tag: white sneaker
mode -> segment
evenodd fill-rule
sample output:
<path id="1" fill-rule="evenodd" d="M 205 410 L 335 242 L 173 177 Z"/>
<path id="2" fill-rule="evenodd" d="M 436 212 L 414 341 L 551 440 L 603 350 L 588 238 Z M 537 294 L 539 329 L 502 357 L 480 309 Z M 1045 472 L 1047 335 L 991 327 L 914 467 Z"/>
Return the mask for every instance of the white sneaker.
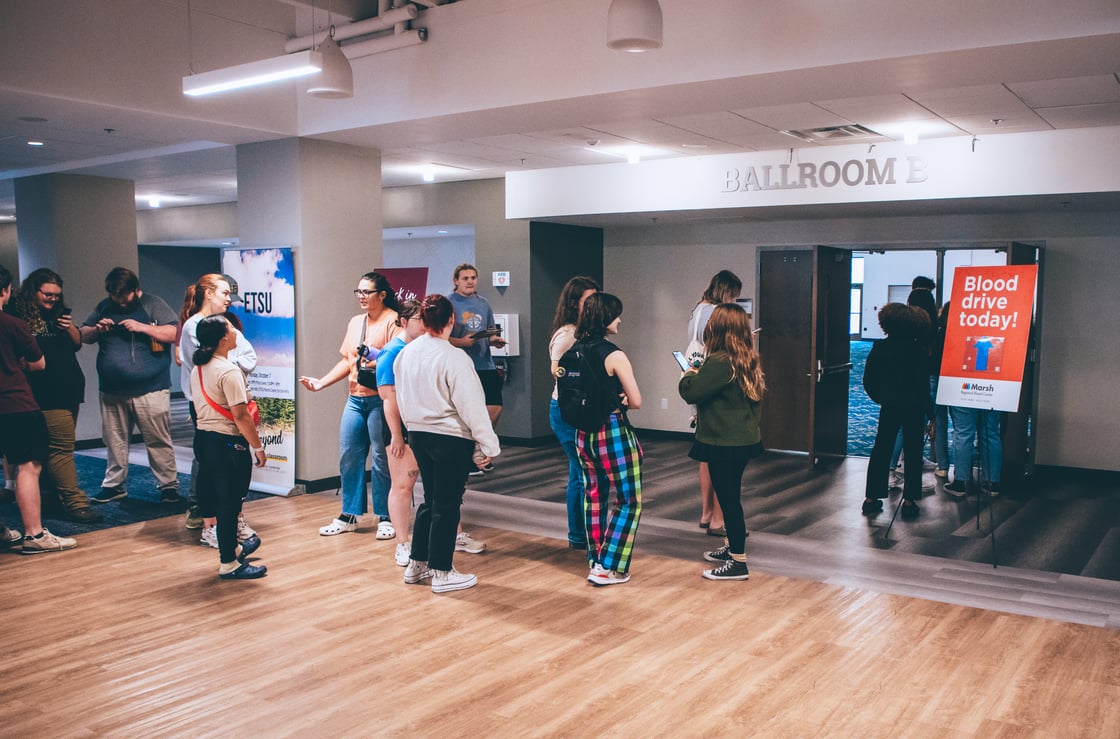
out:
<path id="1" fill-rule="evenodd" d="M 383 520 L 378 523 L 376 534 L 376 538 L 379 540 L 387 540 L 395 538 L 396 534 L 393 526 L 390 521 Z"/>
<path id="2" fill-rule="evenodd" d="M 482 553 L 486 548 L 486 544 L 473 538 L 466 532 L 460 532 L 456 537 L 454 551 L 476 554 Z"/>
<path id="3" fill-rule="evenodd" d="M 355 532 L 357 528 L 357 522 L 349 523 L 337 518 L 336 518 L 327 526 L 320 527 L 319 532 L 320 536 L 334 536 L 342 533 L 351 532 Z"/>
<path id="4" fill-rule="evenodd" d="M 403 581 L 407 584 L 419 584 L 425 579 L 433 578 L 433 573 L 426 561 L 417 561 L 410 558 L 403 576 Z"/>
<path id="5" fill-rule="evenodd" d="M 588 581 L 597 586 L 603 586 L 617 584 L 623 584 L 629 582 L 631 576 L 627 573 L 622 573 L 611 570 L 607 570 L 597 563 L 592 569 L 588 576 Z"/>
<path id="6" fill-rule="evenodd" d="M 477 577 L 473 574 L 460 573 L 452 567 L 450 570 L 432 570 L 433 575 L 431 588 L 433 593 L 439 593 L 467 589 L 477 585 Z"/>
<path id="7" fill-rule="evenodd" d="M 216 526 L 205 526 L 202 530 L 199 542 L 201 546 L 207 546 L 215 549 L 219 549 L 216 531 Z"/>
<path id="8" fill-rule="evenodd" d="M 243 512 L 238 516 L 237 531 L 237 539 L 240 544 L 258 534 L 245 521 Z"/>
<path id="9" fill-rule="evenodd" d="M 398 566 L 405 567 L 408 565 L 410 559 L 411 549 L 410 542 L 403 542 L 396 545 L 395 556 L 395 561 Z"/>

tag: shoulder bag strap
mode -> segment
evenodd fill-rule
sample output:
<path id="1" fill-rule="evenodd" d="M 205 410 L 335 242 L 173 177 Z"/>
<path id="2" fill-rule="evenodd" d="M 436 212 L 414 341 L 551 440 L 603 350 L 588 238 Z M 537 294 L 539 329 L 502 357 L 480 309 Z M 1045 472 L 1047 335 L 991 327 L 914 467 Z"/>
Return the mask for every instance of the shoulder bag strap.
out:
<path id="1" fill-rule="evenodd" d="M 211 407 L 221 415 L 230 421 L 234 421 L 232 412 L 215 403 L 208 395 L 205 390 L 202 372 L 202 366 L 197 367 L 200 384 L 200 390 L 204 398 Z"/>

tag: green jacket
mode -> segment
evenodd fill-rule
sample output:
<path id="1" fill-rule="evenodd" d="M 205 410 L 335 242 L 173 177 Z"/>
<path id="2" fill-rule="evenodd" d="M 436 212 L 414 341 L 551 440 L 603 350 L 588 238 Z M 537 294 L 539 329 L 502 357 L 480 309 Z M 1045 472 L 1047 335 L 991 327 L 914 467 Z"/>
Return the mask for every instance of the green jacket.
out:
<path id="1" fill-rule="evenodd" d="M 760 421 L 760 403 L 745 396 L 737 383 L 731 381 L 732 367 L 726 354 L 718 353 L 708 357 L 696 373 L 685 373 L 679 382 L 678 389 L 680 395 L 686 402 L 697 405 L 696 441 L 715 446 L 746 446 L 761 442 Z"/>

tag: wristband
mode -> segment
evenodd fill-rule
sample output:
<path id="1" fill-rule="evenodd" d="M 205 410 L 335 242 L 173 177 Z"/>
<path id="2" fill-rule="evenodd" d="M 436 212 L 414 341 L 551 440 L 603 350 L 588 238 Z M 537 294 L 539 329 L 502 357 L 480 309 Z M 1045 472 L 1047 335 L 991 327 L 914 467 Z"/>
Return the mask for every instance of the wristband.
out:
<path id="1" fill-rule="evenodd" d="M 259 452 L 264 452 L 264 446 L 260 446 L 262 447 L 256 448 L 251 447 L 251 451 L 255 454 Z"/>

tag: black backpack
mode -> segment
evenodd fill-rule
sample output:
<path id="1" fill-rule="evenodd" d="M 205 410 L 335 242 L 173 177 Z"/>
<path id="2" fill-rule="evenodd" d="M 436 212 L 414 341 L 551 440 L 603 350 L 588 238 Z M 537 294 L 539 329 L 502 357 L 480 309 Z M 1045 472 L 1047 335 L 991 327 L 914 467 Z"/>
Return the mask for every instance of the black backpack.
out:
<path id="1" fill-rule="evenodd" d="M 604 366 L 604 357 L 617 348 L 605 341 L 598 340 L 590 342 L 578 341 L 562 355 L 556 371 L 558 407 L 563 420 L 575 428 L 588 432 L 597 431 L 604 426 L 610 413 L 618 408 L 618 397 L 613 390 L 614 385 Z"/>

